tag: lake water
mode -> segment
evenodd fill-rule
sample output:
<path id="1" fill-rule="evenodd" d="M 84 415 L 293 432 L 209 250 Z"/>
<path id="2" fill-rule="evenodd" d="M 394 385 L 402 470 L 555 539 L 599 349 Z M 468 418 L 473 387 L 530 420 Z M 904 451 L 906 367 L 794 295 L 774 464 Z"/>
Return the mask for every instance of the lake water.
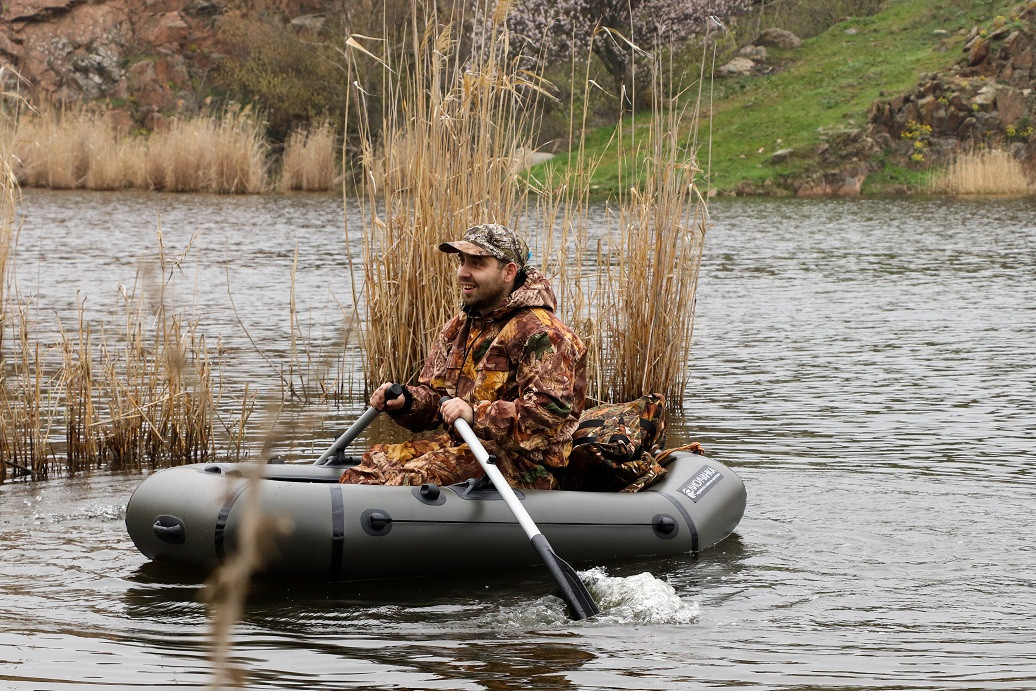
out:
<path id="1" fill-rule="evenodd" d="M 315 585 L 255 584 L 232 640 L 231 667 L 252 688 L 497 689 L 851 688 L 856 689 L 1036 689 L 1036 582 L 1034 442 L 1036 438 L 1036 200 L 723 200 L 714 202 L 698 297 L 691 391 L 673 425 L 673 439 L 699 439 L 711 456 L 735 468 L 749 490 L 748 510 L 734 536 L 695 557 L 601 565 L 603 616 L 579 624 L 567 621 L 541 570 L 453 579 Z M 0 485 L 0 688 L 40 688 L 206 686 L 214 679 L 202 580 L 147 563 L 124 533 L 124 505 L 140 477 L 95 475 Z M 26 218 L 19 242 L 19 289 L 65 321 L 75 317 L 77 294 L 99 315 L 114 305 L 119 283 L 131 286 L 139 260 L 155 255 L 155 228 L 160 221 L 169 254 L 180 253 L 197 230 L 178 303 L 203 315 L 226 310 L 228 281 L 250 336 L 273 357 L 282 356 L 289 312 L 287 286 L 297 245 L 299 315 L 314 340 L 336 340 L 348 294 L 341 202 L 328 197 L 227 197 L 29 192 L 21 208 Z M 298 456 L 327 442 L 364 405 L 358 394 L 337 409 L 318 403 L 325 431 L 285 437 L 281 451 Z M 220 323 L 228 353 L 258 382 L 274 376 L 231 317 Z"/>

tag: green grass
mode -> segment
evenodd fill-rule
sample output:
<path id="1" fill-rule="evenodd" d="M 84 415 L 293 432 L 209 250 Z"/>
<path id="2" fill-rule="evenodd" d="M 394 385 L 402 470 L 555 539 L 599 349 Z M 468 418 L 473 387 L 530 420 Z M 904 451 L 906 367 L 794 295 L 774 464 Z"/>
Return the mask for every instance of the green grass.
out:
<path id="1" fill-rule="evenodd" d="M 830 135 L 866 126 L 869 107 L 878 98 L 891 98 L 914 87 L 922 73 L 945 70 L 959 60 L 966 32 L 973 26 L 986 24 L 998 14 L 1006 14 L 1019 3 L 1000 0 L 947 0 L 937 3 L 927 0 L 889 0 L 881 12 L 869 17 L 847 19 L 789 51 L 770 50 L 769 64 L 780 67 L 770 75 L 714 80 L 715 95 L 713 103 L 711 177 L 713 187 L 723 192 L 745 182 L 757 187 L 785 176 L 797 176 L 815 168 L 814 151 Z M 603 158 L 593 182 L 597 193 L 614 193 L 619 182 L 617 156 L 603 149 L 615 128 L 604 128 L 590 136 L 588 151 Z M 874 177 L 892 184 L 916 184 L 923 174 L 907 170 L 886 170 Z M 778 166 L 769 161 L 774 151 L 790 147 L 796 154 Z M 704 128 L 698 141 L 707 141 L 708 131 Z M 703 164 L 707 159 L 706 148 L 698 155 Z"/>

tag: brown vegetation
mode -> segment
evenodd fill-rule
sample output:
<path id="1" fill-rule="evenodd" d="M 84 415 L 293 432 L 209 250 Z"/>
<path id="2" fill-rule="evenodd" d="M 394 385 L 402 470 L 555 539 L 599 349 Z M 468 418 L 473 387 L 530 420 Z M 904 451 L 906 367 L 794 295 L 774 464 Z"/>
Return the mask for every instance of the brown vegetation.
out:
<path id="1" fill-rule="evenodd" d="M 982 150 L 958 156 L 950 163 L 946 170 L 932 180 L 931 187 L 933 192 L 960 195 L 1024 195 L 1036 193 L 1036 185 L 1028 176 L 1021 162 L 1008 152 L 997 150 Z"/>
<path id="2" fill-rule="evenodd" d="M 216 454 L 214 423 L 221 419 L 213 360 L 196 321 L 188 320 L 171 306 L 170 279 L 160 232 L 158 259 L 138 271 L 138 281 L 131 290 L 123 291 L 122 327 L 96 335 L 81 314 L 73 332 L 58 324 L 60 338 L 53 344 L 37 339 L 39 316 L 31 300 L 20 298 L 13 275 L 17 181 L 13 166 L 15 146 L 13 139 L 24 104 L 15 93 L 0 94 L 0 222 L 0 482 L 10 472 L 38 479 L 48 477 L 53 463 L 64 455 L 63 471 L 72 474 L 103 466 L 115 471 L 204 461 Z M 240 436 L 237 444 L 220 449 L 231 458 L 241 454 Z M 240 408 L 242 421 L 251 413 L 247 400 Z M 82 177 L 82 172 L 71 166 L 62 174 Z M 229 432 L 241 423 L 230 418 L 224 423 Z M 89 150 L 77 145 L 66 149 L 75 154 Z M 89 159 L 85 154 L 72 163 Z"/>
<path id="3" fill-rule="evenodd" d="M 606 236 L 591 247 L 587 238 L 591 172 L 600 162 L 586 157 L 581 142 L 564 178 L 548 174 L 544 180 L 527 180 L 517 172 L 516 153 L 530 146 L 539 123 L 537 101 L 551 93 L 543 74 L 519 69 L 517 63 L 498 58 L 507 32 L 497 34 L 473 60 L 461 66 L 456 47 L 460 41 L 446 29 L 438 34 L 414 33 L 404 54 L 380 56 L 382 68 L 390 75 L 404 74 L 399 63 L 409 60 L 409 79 L 389 79 L 384 111 L 376 124 L 360 118 L 362 172 L 358 175 L 364 224 L 363 283 L 354 293 L 363 296 L 368 386 L 390 379 L 409 381 L 415 376 L 437 330 L 455 309 L 456 295 L 451 266 L 436 247 L 443 240 L 455 239 L 470 225 L 482 222 L 508 223 L 530 238 L 557 290 L 563 316 L 581 332 L 591 349 L 592 372 L 591 391 L 596 397 L 627 400 L 658 390 L 677 402 L 682 399 L 706 214 L 695 183 L 694 151 L 677 137 L 686 113 L 660 97 L 654 102 L 653 128 L 623 123 L 613 152 L 623 161 L 622 180 L 643 190 L 622 197 L 610 215 Z M 572 116 L 574 140 L 581 140 L 586 112 Z M 374 60 L 359 43 L 352 56 L 358 62 Z"/>
<path id="4" fill-rule="evenodd" d="M 0 124 L 0 136 L 12 143 L 12 169 L 20 186 L 59 189 L 83 189 L 105 190 L 131 188 L 176 192 L 201 192 L 223 194 L 250 194 L 264 192 L 273 186 L 270 179 L 271 164 L 263 121 L 249 108 L 234 108 L 183 119 L 170 119 L 164 129 L 149 135 L 120 132 L 109 113 L 80 108 L 45 107 Z M 284 171 L 279 187 L 286 190 L 326 191 L 334 188 L 337 178 L 335 135 L 330 125 L 322 124 L 290 136 L 284 151 Z"/>
<path id="5" fill-rule="evenodd" d="M 338 181 L 337 150 L 334 128 L 328 123 L 320 123 L 305 129 L 296 130 L 289 135 L 285 144 L 279 188 L 283 191 L 324 191 L 332 189 Z"/>

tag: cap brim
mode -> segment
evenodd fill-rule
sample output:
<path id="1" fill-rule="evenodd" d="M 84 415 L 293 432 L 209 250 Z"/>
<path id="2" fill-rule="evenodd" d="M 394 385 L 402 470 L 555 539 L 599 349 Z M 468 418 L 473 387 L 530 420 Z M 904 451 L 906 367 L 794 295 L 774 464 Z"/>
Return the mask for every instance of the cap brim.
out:
<path id="1" fill-rule="evenodd" d="M 494 256 L 492 253 L 479 246 L 469 242 L 463 241 L 446 242 L 442 243 L 438 247 L 440 251 L 448 253 L 462 253 L 477 256 Z"/>

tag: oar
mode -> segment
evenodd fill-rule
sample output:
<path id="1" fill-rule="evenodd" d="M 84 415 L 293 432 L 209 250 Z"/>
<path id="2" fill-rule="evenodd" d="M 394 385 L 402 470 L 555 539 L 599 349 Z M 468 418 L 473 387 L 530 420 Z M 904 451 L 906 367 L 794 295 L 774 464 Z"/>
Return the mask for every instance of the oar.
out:
<path id="1" fill-rule="evenodd" d="M 381 411 L 371 405 L 345 432 L 341 434 L 331 446 L 315 461 L 314 465 L 327 465 L 333 462 L 334 457 L 351 443 L 355 438 L 360 435 Z M 395 382 L 385 393 L 385 401 L 397 399 L 403 393 L 403 387 Z"/>
<path id="2" fill-rule="evenodd" d="M 535 549 L 553 577 L 573 619 L 580 620 L 599 614 L 599 610 L 594 600 L 572 567 L 556 555 L 546 538 L 541 533 L 503 476 L 493 459 L 487 452 L 466 421 L 459 417 L 454 424 L 514 516 L 525 532 Z M 441 401 L 440 405 L 451 399 L 445 396 Z"/>

